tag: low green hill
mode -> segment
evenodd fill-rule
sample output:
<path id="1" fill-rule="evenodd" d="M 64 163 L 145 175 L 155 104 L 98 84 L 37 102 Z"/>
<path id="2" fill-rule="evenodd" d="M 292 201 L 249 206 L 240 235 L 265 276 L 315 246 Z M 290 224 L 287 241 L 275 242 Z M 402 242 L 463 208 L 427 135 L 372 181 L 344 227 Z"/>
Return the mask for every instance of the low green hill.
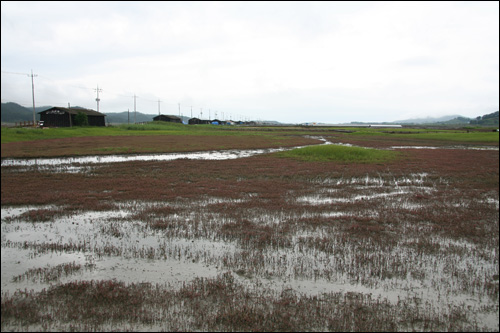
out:
<path id="1" fill-rule="evenodd" d="M 482 117 L 480 116 L 470 121 L 470 124 L 474 125 L 489 126 L 498 126 L 499 124 L 499 111 L 497 111 L 490 114 L 483 115 Z"/>
<path id="2" fill-rule="evenodd" d="M 8 102 L 10 103 L 1 103 L 1 122 L 4 123 L 4 122 L 11 123 L 26 121 L 33 121 L 33 109 L 27 108 L 20 105 L 16 103 Z M 41 107 L 35 108 L 35 115 L 37 122 L 39 119 L 38 113 L 51 107 L 43 106 L 45 107 Z"/>

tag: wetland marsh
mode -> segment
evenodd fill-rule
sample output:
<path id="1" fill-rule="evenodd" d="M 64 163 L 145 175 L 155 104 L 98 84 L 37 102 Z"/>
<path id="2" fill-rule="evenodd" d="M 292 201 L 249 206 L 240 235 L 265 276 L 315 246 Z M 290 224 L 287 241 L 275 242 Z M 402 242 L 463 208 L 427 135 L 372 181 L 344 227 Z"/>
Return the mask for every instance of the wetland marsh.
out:
<path id="1" fill-rule="evenodd" d="M 77 150 L 79 140 L 63 141 L 64 153 L 57 153 L 57 138 L 45 154 L 26 148 L 30 143 L 2 143 L 2 331 L 112 331 L 252 331 L 499 331 L 498 259 L 499 249 L 498 133 L 494 142 L 460 141 L 453 143 L 471 148 L 480 145 L 491 149 L 450 148 L 448 142 L 414 138 L 402 139 L 375 133 L 365 136 L 354 136 L 337 132 L 299 129 L 294 132 L 271 130 L 273 137 L 255 135 L 232 140 L 232 136 L 217 137 L 212 143 L 207 136 L 200 151 L 218 149 L 214 145 L 233 149 L 279 149 L 328 142 L 345 145 L 315 151 L 310 159 L 268 150 L 252 156 L 222 160 L 208 159 L 132 160 L 95 163 L 76 159 L 67 164 L 53 163 L 24 165 L 7 163 L 8 158 L 20 157 L 10 145 L 15 144 L 27 158 L 66 156 L 68 149 Z M 361 161 L 330 157 L 337 153 L 346 157 L 348 144 L 370 147 L 377 158 Z M 184 137 L 146 138 L 134 137 L 141 153 L 151 143 L 166 140 L 180 145 Z M 93 149 L 89 136 L 82 141 L 86 151 L 101 149 L 110 142 L 100 139 Z M 133 140 L 122 139 L 120 144 L 133 147 Z M 160 152 L 173 153 L 169 147 Z"/>

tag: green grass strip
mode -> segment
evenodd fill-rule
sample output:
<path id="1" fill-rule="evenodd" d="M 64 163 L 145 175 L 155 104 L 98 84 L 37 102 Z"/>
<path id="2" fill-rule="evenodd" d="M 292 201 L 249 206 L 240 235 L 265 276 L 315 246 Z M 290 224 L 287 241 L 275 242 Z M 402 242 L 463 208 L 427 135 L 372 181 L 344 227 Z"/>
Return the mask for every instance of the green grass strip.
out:
<path id="1" fill-rule="evenodd" d="M 318 161 L 333 161 L 353 163 L 379 163 L 392 161 L 398 158 L 401 154 L 395 151 L 372 149 L 368 148 L 333 145 L 320 145 L 294 149 L 277 153 L 278 156 L 283 157 L 292 158 L 304 161 L 309 161 L 313 162 Z"/>
<path id="2" fill-rule="evenodd" d="M 492 143 L 494 144 L 499 142 L 499 133 L 492 129 L 489 131 L 467 131 L 466 129 L 456 130 L 416 129 L 408 129 L 395 129 L 394 131 L 386 129 L 355 129 L 353 133 L 348 133 L 347 136 L 375 136 L 421 140 L 427 140 L 458 143 L 464 144 L 469 143 Z M 397 132 L 405 132 L 405 134 L 401 134 Z"/>
<path id="3" fill-rule="evenodd" d="M 100 127 L 67 127 L 40 129 L 41 128 L 1 128 L 1 143 L 17 142 L 22 141 L 32 141 L 48 139 L 54 139 L 74 137 L 108 136 L 161 135 L 195 135 L 236 136 L 249 136 L 256 135 L 271 136 L 274 134 L 256 131 L 240 131 L 236 128 L 231 126 L 199 125 L 188 125 L 160 122 L 153 122 L 146 124 L 124 124 L 116 126 Z"/>
<path id="4" fill-rule="evenodd" d="M 499 143 L 499 132 L 481 132 L 459 133 L 444 133 L 440 132 L 438 133 L 427 133 L 419 134 L 399 135 L 399 137 L 405 137 L 415 139 L 433 140 L 440 141 L 445 141 L 457 143 L 475 143 L 479 142 L 490 143 Z"/>

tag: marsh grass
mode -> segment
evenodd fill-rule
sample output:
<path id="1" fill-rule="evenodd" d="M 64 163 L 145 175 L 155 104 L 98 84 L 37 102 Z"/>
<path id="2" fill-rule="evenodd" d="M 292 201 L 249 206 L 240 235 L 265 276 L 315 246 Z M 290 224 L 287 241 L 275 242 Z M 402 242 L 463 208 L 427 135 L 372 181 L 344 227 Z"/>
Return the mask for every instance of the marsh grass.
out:
<path id="1" fill-rule="evenodd" d="M 469 313 L 465 306 L 454 306 L 439 314 L 431 307 L 420 307 L 418 302 L 408 299 L 392 304 L 386 300 L 359 293 L 328 293 L 317 296 L 304 296 L 286 288 L 279 291 L 266 290 L 258 293 L 237 282 L 231 273 L 224 273 L 215 278 L 195 279 L 176 292 L 167 286 L 156 284 L 125 284 L 116 280 L 80 281 L 58 285 L 37 293 L 20 291 L 10 295 L 2 294 L 2 330 L 21 329 L 65 330 L 80 331 L 84 330 L 99 331 L 107 330 L 170 331 L 358 331 L 428 331 L 457 330 L 478 331 L 482 329 L 481 324 L 467 324 Z"/>
<path id="2" fill-rule="evenodd" d="M 441 131 L 439 132 L 424 133 L 412 134 L 392 134 L 393 136 L 398 137 L 407 137 L 414 140 L 430 140 L 452 142 L 482 143 L 499 143 L 499 133 L 491 131 L 487 132 L 471 131 L 472 132 L 464 131 L 457 132 L 451 131 Z"/>
<path id="3" fill-rule="evenodd" d="M 494 128 L 486 129 L 474 129 L 470 128 L 452 129 L 424 128 L 415 129 L 407 128 L 402 129 L 366 128 L 359 128 L 352 130 L 346 134 L 347 137 L 364 136 L 371 136 L 372 138 L 378 136 L 383 137 L 404 138 L 418 141 L 421 140 L 432 140 L 437 141 L 469 143 L 480 142 L 499 143 L 499 134 Z"/>
<path id="4" fill-rule="evenodd" d="M 373 149 L 358 147 L 353 147 L 334 145 L 323 145 L 319 146 L 304 147 L 277 153 L 278 156 L 285 157 L 294 158 L 305 161 L 331 161 L 353 163 L 378 163 L 391 162 L 398 158 L 401 154 L 397 152 L 384 150 Z"/>
<path id="5" fill-rule="evenodd" d="M 33 282 L 40 281 L 46 283 L 58 281 L 62 277 L 71 275 L 81 270 L 83 266 L 72 261 L 71 263 L 62 264 L 51 267 L 38 268 L 30 269 L 24 273 L 20 275 L 13 277 L 12 282 L 21 282 L 25 280 L 30 280 Z"/>
<path id="6" fill-rule="evenodd" d="M 498 331 L 498 233 L 498 153 L 489 151 L 418 150 L 407 152 L 405 158 L 381 163 L 311 162 L 269 154 L 240 160 L 212 161 L 131 162 L 97 165 L 91 173 L 66 174 L 2 166 L 2 207 L 17 207 L 16 213 L 2 219 L 2 253 L 22 254 L 5 263 L 19 281 L 12 293 L 2 292 L 2 331 L 62 330 L 99 331 L 432 331 Z M 39 269 L 44 259 L 71 257 L 61 265 L 69 265 L 77 253 L 93 257 L 91 274 L 79 280 L 88 270 L 81 259 L 64 280 L 60 265 L 50 262 L 50 266 Z M 172 262 L 185 270 L 192 266 L 197 272 L 176 283 L 168 279 Z M 116 269 L 115 280 L 99 275 L 103 268 Z M 36 279 L 38 291 L 24 290 L 25 282 Z M 208 276 L 201 272 L 206 266 L 220 274 Z M 121 281 L 138 271 L 131 283 Z M 116 261 L 126 264 L 127 270 L 121 270 Z M 60 278 L 44 280 L 44 274 Z"/>
<path id="7" fill-rule="evenodd" d="M 288 131 L 268 131 L 256 128 L 250 129 L 228 126 L 198 125 L 188 125 L 164 122 L 151 122 L 144 124 L 122 124 L 117 126 L 97 127 L 66 127 L 44 129 L 36 128 L 1 128 L 1 143 L 8 143 L 26 141 L 33 141 L 51 139 L 76 138 L 80 137 L 119 136 L 189 136 L 227 136 L 231 137 L 238 136 L 247 136 L 252 137 L 259 136 L 263 136 L 272 138 L 278 142 L 286 139 L 290 132 Z"/>
<path id="8" fill-rule="evenodd" d="M 258 134 L 249 133 L 240 135 L 238 133 L 233 135 L 216 135 L 220 132 L 206 133 L 193 131 L 188 135 L 177 133 L 170 134 L 159 131 L 151 131 L 147 133 L 136 131 L 129 135 L 106 135 L 65 137 L 56 139 L 57 145 L 43 140 L 28 141 L 21 139 L 15 142 L 2 143 L 2 157 L 38 158 L 41 150 L 45 156 L 66 156 L 70 157 L 86 155 L 92 155 L 158 153 L 176 153 L 210 151 L 223 149 L 238 149 L 245 150 L 252 149 L 293 147 L 314 144 L 320 142 L 316 139 L 293 136 Z"/>
<path id="9" fill-rule="evenodd" d="M 257 127 L 237 126 L 188 125 L 164 122 L 151 122 L 144 124 L 122 124 L 117 126 L 93 127 L 51 128 L 47 129 L 31 128 L 11 128 L 1 127 L 1 143 L 24 141 L 34 141 L 48 139 L 56 139 L 76 137 L 111 136 L 142 136 L 146 135 L 179 136 L 199 135 L 204 136 L 247 136 L 251 137 L 260 136 L 274 137 L 277 143 L 290 135 L 301 136 L 310 134 L 348 138 L 366 137 L 372 140 L 379 138 L 392 138 L 396 140 L 407 139 L 418 141 L 424 140 L 438 142 L 484 143 L 499 144 L 499 133 L 491 130 L 457 129 L 416 129 L 406 128 L 399 130 L 393 130 L 370 128 L 360 128 L 350 127 L 345 129 L 339 128 L 310 128 L 286 126 L 282 127 L 271 127 L 261 126 Z"/>

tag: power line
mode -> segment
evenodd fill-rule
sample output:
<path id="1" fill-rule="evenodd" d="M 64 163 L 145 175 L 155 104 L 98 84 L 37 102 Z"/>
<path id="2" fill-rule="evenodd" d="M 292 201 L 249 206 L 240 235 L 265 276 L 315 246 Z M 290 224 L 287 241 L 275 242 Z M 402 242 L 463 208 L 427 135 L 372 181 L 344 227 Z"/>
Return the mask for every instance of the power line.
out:
<path id="1" fill-rule="evenodd" d="M 2 74 L 26 75 L 32 78 L 32 95 L 33 109 L 35 109 L 34 84 L 34 77 L 40 76 L 49 80 L 54 81 L 54 80 L 48 77 L 42 75 L 34 74 L 31 70 L 31 74 L 27 73 L 5 71 L 1 70 Z M 89 87 L 66 84 L 65 86 L 68 86 L 88 90 L 93 89 L 97 94 L 97 98 L 95 99 L 97 103 L 97 111 L 99 111 L 99 103 L 100 101 L 99 96 L 99 92 L 102 92 L 102 89 L 98 88 L 89 88 Z M 131 95 L 126 95 L 119 93 L 107 90 L 107 93 L 112 95 L 124 97 L 131 97 Z M 142 98 L 143 101 L 150 102 L 158 102 L 158 111 L 160 115 L 160 99 L 154 101 L 152 100 Z M 134 94 L 134 112 L 137 112 L 136 107 L 136 98 L 139 97 Z M 180 103 L 177 103 L 179 115 L 180 117 L 182 113 Z M 171 106 L 175 105 L 175 103 L 162 102 L 167 106 Z M 203 117 L 202 107 L 200 109 L 200 117 Z M 208 116 L 211 117 L 211 109 L 209 109 Z M 218 110 L 215 110 L 215 117 L 217 117 Z M 192 118 L 192 110 L 194 106 L 190 106 Z M 222 117 L 224 118 L 225 113 L 222 111 Z M 241 118 L 245 117 L 241 115 L 237 115 Z"/>
<path id="2" fill-rule="evenodd" d="M 31 74 L 25 73 L 11 72 L 5 71 L 1 71 L 2 73 L 9 74 L 25 75 L 29 75 L 28 76 Z"/>

